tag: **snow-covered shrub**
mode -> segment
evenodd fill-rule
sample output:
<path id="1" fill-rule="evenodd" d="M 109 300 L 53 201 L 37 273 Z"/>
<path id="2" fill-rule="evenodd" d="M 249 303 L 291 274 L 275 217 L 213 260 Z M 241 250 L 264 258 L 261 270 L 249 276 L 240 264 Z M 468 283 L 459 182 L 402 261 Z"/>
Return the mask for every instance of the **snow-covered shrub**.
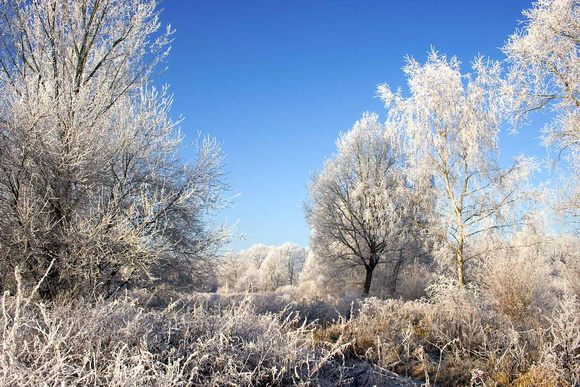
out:
<path id="1" fill-rule="evenodd" d="M 576 297 L 567 295 L 560 302 L 550 317 L 550 327 L 548 331 L 548 335 L 543 353 L 543 358 L 539 368 L 549 375 L 555 380 L 557 385 L 574 386 L 580 385 L 580 303 Z"/>
<path id="2" fill-rule="evenodd" d="M 416 261 L 411 264 L 403 267 L 398 277 L 396 290 L 394 295 L 401 298 L 404 300 L 415 300 L 420 298 L 426 296 L 426 290 L 433 280 L 433 273 L 431 273 L 429 266 L 423 264 L 418 261 Z"/>

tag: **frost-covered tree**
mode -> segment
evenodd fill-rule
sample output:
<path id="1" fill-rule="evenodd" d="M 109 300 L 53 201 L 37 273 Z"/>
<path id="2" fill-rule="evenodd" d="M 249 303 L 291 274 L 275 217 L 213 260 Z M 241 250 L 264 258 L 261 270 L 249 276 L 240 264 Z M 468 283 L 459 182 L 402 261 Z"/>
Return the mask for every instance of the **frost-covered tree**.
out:
<path id="1" fill-rule="evenodd" d="M 531 111 L 547 107 L 551 108 L 556 114 L 555 119 L 545 128 L 543 137 L 546 145 L 553 146 L 559 153 L 567 158 L 572 168 L 572 173 L 566 186 L 563 191 L 562 209 L 580 220 L 580 0 L 538 0 L 531 9 L 522 12 L 527 19 L 523 28 L 515 32 L 509 39 L 503 49 L 510 64 L 509 78 L 520 103 L 521 113 L 525 114 Z"/>
<path id="2" fill-rule="evenodd" d="M 278 247 L 259 244 L 252 245 L 249 249 L 227 253 L 220 262 L 219 277 L 220 286 L 230 288 L 239 291 L 273 291 L 280 287 L 288 285 L 295 285 L 304 265 L 308 250 L 300 246 L 289 243 L 285 243 Z"/>
<path id="3" fill-rule="evenodd" d="M 267 246 L 259 243 L 253 245 L 248 249 L 242 250 L 236 253 L 231 254 L 235 254 L 236 258 L 234 262 L 226 257 L 220 261 L 220 282 L 221 286 L 225 286 L 225 281 L 228 280 L 228 274 L 236 267 L 242 270 L 236 276 L 235 282 L 228 281 L 228 287 L 237 291 L 248 292 L 262 291 L 261 280 L 263 276 L 261 272 L 262 265 L 271 250 L 276 248 L 272 246 Z M 234 267 L 228 267 L 231 263 Z M 229 275 L 229 280 L 233 279 Z M 229 255 L 230 258 L 235 255 Z"/>
<path id="4" fill-rule="evenodd" d="M 209 139 L 201 141 L 191 162 L 185 162 L 179 157 L 182 137 L 169 115 L 172 99 L 165 93 L 150 86 L 151 79 L 167 54 L 171 31 L 160 32 L 155 0 L 100 0 L 50 1 L 1 0 L 0 8 L 0 168 L 0 271 L 3 275 L 18 266 L 24 278 L 36 281 L 48 270 L 41 292 L 49 297 L 60 291 L 107 292 L 136 277 L 154 274 L 192 279 L 198 274 L 205 278 L 212 270 L 215 252 L 228 236 L 228 229 L 210 227 L 207 217 L 227 203 L 222 196 L 225 186 L 222 170 L 223 160 L 218 143 Z M 2 282 L 4 289 L 11 284 Z"/>
<path id="5" fill-rule="evenodd" d="M 270 250 L 259 269 L 260 279 L 260 287 L 262 291 L 273 291 L 280 287 L 288 284 L 287 280 L 285 262 L 284 258 L 281 253 L 276 247 Z"/>
<path id="6" fill-rule="evenodd" d="M 219 265 L 218 276 L 218 285 L 228 291 L 231 289 L 235 289 L 244 277 L 249 269 L 249 264 L 243 255 L 238 252 L 232 251 L 228 251 L 222 258 Z"/>
<path id="7" fill-rule="evenodd" d="M 398 213 L 403 210 L 401 201 L 397 194 L 404 181 L 401 171 L 402 163 L 401 155 L 385 136 L 384 128 L 380 123 L 377 115 L 367 113 L 355 124 L 351 130 L 341 135 L 337 142 L 338 154 L 325 162 L 322 171 L 314 176 L 308 187 L 310 197 L 305 206 L 306 218 L 312 229 L 311 248 L 318 257 L 325 259 L 327 264 L 338 272 L 352 269 L 363 270 L 362 290 L 364 295 L 369 294 L 374 270 L 380 264 L 387 264 L 390 253 L 394 253 L 400 249 L 403 241 L 404 225 Z"/>
<path id="8" fill-rule="evenodd" d="M 305 262 L 308 255 L 308 250 L 300 246 L 289 243 L 285 243 L 278 248 L 280 253 L 283 258 L 285 269 L 285 273 L 289 285 L 296 285 L 299 275 L 303 268 Z"/>
<path id="9" fill-rule="evenodd" d="M 246 258 L 252 262 L 257 269 L 259 269 L 262 263 L 266 258 L 268 254 L 273 247 L 274 246 L 267 246 L 259 243 L 253 245 L 248 249 L 241 252 L 246 256 Z"/>
<path id="10" fill-rule="evenodd" d="M 476 248 L 476 241 L 485 234 L 513 226 L 515 219 L 511 210 L 526 195 L 522 184 L 530 169 L 525 159 L 518 159 L 514 165 L 508 168 L 500 168 L 497 163 L 498 149 L 498 132 L 507 111 L 500 78 L 500 65 L 477 58 L 473 64 L 473 75 L 463 75 L 460 71 L 460 64 L 456 58 L 448 59 L 432 50 L 429 54 L 427 62 L 423 65 L 410 57 L 404 71 L 408 80 L 410 96 L 405 98 L 400 89 L 394 94 L 386 84 L 378 86 L 378 93 L 389 110 L 386 125 L 388 131 L 399 145 L 409 151 L 407 177 L 410 183 L 402 187 L 408 191 L 404 196 L 415 204 L 419 217 L 411 212 L 406 218 L 438 240 L 443 248 L 442 254 L 453 257 L 458 280 L 461 285 L 465 285 L 464 264 L 484 253 Z"/>

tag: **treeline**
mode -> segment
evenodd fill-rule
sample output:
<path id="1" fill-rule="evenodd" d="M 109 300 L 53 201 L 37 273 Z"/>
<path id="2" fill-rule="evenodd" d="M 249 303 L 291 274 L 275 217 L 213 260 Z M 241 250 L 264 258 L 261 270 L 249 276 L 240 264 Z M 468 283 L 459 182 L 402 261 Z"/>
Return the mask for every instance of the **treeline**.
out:
<path id="1" fill-rule="evenodd" d="M 251 248 L 237 252 L 233 251 L 227 252 L 221 260 L 218 271 L 219 284 L 222 290 L 229 292 L 261 292 L 272 291 L 289 286 L 297 286 L 305 262 L 308 255 L 308 250 L 302 247 L 290 243 L 286 243 L 278 247 L 255 244 Z"/>
<path id="2" fill-rule="evenodd" d="M 547 283 L 557 284 L 558 292 L 577 292 L 574 278 L 578 276 L 578 218 L 580 206 L 580 65 L 578 44 L 580 4 L 572 0 L 541 0 L 523 14 L 527 17 L 525 27 L 510 36 L 502 49 L 506 59 L 497 62 L 481 56 L 472 59 L 470 72 L 463 72 L 460 61 L 431 49 L 424 64 L 409 56 L 404 70 L 409 90 L 380 83 L 375 94 L 385 103 L 386 116 L 368 112 L 336 141 L 337 151 L 312 178 L 308 186 L 309 196 L 304 205 L 306 218 L 311 227 L 310 252 L 299 286 L 309 286 L 311 295 L 358 293 L 410 299 L 424 295 L 425 288 L 436 283 L 435 278 L 453 278 L 460 287 L 471 285 L 488 290 L 505 282 L 517 283 L 521 273 L 529 288 L 548 289 Z M 522 128 L 536 111 L 549 112 L 551 120 L 541 132 L 542 142 L 555 157 L 545 160 L 519 155 L 509 163 L 499 164 L 500 146 L 499 135 L 502 130 Z M 535 173 L 547 167 L 557 172 L 551 184 L 530 184 Z M 542 278 L 542 284 L 534 284 L 534 278 Z M 530 297 L 535 291 L 524 292 Z"/>
<path id="3" fill-rule="evenodd" d="M 551 1 L 538 1 L 524 14 L 528 19 L 525 28 L 513 34 L 502 49 L 506 57 L 505 61 L 494 61 L 478 55 L 471 63 L 471 73 L 462 72 L 460 60 L 431 50 L 424 64 L 409 56 L 404 70 L 409 90 L 379 84 L 376 94 L 385 104 L 386 114 L 383 120 L 376 113 L 367 113 L 337 140 L 337 152 L 310 181 L 308 198 L 305 204 L 306 218 L 312 229 L 311 248 L 318 266 L 332 278 L 356 278 L 363 296 L 373 289 L 375 269 L 391 275 L 375 288 L 385 287 L 396 293 L 398 276 L 402 267 L 419 263 L 423 271 L 454 279 L 460 287 L 490 282 L 502 273 L 496 266 L 509 265 L 543 267 L 543 262 L 552 267 L 544 272 L 557 277 L 561 270 L 573 272 L 578 265 L 578 228 L 580 173 L 580 65 L 578 44 L 580 4 L 573 0 Z M 556 158 L 544 160 L 519 155 L 507 166 L 499 163 L 500 150 L 499 133 L 507 128 L 519 129 L 535 111 L 550 111 L 552 120 L 542 131 L 542 142 Z M 535 172 L 550 167 L 559 172 L 552 186 L 529 184 Z"/>

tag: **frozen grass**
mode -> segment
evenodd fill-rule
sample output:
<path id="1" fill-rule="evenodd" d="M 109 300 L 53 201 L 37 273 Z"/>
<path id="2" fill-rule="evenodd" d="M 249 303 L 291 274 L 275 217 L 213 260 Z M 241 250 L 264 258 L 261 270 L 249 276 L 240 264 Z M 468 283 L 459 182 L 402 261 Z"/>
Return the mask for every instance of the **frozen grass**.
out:
<path id="1" fill-rule="evenodd" d="M 346 357 L 362 358 L 403 375 L 423 380 L 424 385 L 459 386 L 465 385 L 490 386 L 504 385 L 527 386 L 580 386 L 580 304 L 574 296 L 565 296 L 551 313 L 528 314 L 525 321 L 514 322 L 511 309 L 504 313 L 495 308 L 496 303 L 485 298 L 474 289 L 459 289 L 450 282 L 443 282 L 429 289 L 431 298 L 414 301 L 367 299 L 350 319 L 344 319 L 317 331 L 315 336 L 319 340 L 333 343 L 352 342 L 345 352 Z"/>
<path id="2" fill-rule="evenodd" d="M 257 301 L 251 297 L 223 297 L 207 294 L 182 296 L 167 305 L 163 299 L 157 299 L 155 307 L 143 305 L 136 292 L 112 301 L 55 303 L 45 304 L 35 301 L 34 292 L 19 289 L 16 295 L 3 294 L 1 307 L 0 386 L 57 386 L 86 385 L 109 386 L 256 386 L 311 385 L 324 386 L 349 385 L 370 386 L 374 385 L 395 386 L 414 384 L 375 364 L 349 360 L 343 354 L 352 343 L 340 341 L 333 342 L 316 340 L 317 323 L 309 321 L 294 310 L 300 304 L 283 305 L 274 294 Z M 150 295 L 144 302 L 152 302 Z"/>
<path id="3" fill-rule="evenodd" d="M 149 385 L 177 386 L 184 385 L 267 385 L 322 384 L 340 379 L 341 366 L 335 358 L 341 349 L 340 345 L 316 345 L 313 339 L 313 326 L 302 322 L 296 314 L 282 312 L 257 314 L 251 302 L 247 300 L 233 306 L 209 309 L 199 304 L 179 309 L 173 304 L 161 309 L 147 309 L 136 305 L 135 301 L 128 298 L 92 304 L 77 303 L 58 306 L 28 303 L 23 298 L 4 295 L 2 307 L 2 355 L 0 359 L 0 385 L 104 385 L 108 386 Z"/>
<path id="4" fill-rule="evenodd" d="M 368 299 L 363 300 L 325 299 L 296 299 L 293 293 L 271 293 L 248 295 L 193 294 L 185 295 L 167 291 L 153 294 L 137 290 L 111 301 L 43 303 L 37 301 L 34 289 L 19 289 L 15 295 L 3 294 L 1 307 L 0 386 L 60 386 L 67 385 L 130 386 L 152 385 L 161 386 L 250 386 L 283 385 L 412 386 L 419 378 L 424 385 L 456 386 L 461 385 L 578 386 L 580 378 L 580 304 L 574 295 L 564 295 L 551 310 L 534 308 L 515 314 L 511 308 L 499 308 L 493 292 L 474 287 L 459 288 L 451 281 L 441 279 L 427 290 L 428 297 L 415 301 Z M 508 288 L 510 297 L 515 294 L 513 288 Z"/>

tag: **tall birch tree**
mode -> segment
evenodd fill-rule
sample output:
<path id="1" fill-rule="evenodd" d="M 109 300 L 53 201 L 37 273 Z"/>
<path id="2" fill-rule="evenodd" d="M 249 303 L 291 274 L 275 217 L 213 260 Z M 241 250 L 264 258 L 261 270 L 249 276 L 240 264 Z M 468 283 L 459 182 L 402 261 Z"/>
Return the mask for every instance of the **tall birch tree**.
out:
<path id="1" fill-rule="evenodd" d="M 378 86 L 378 94 L 388 109 L 386 127 L 399 146 L 408 151 L 408 185 L 402 187 L 408 192 L 403 196 L 414 203 L 422 218 L 411 214 L 407 219 L 439 241 L 444 251 L 454 263 L 458 281 L 461 286 L 465 285 L 465 264 L 484 253 L 476 248 L 477 239 L 485 235 L 515 225 L 514 206 L 526 196 L 521 183 L 530 170 L 530 165 L 525 159 L 519 158 L 512 167 L 502 168 L 498 165 L 498 131 L 508 111 L 502 88 L 499 63 L 486 61 L 478 57 L 473 63 L 473 74 L 461 74 L 459 61 L 454 57 L 450 59 L 431 50 L 424 65 L 409 57 L 403 70 L 407 77 L 410 95 L 406 98 L 400 89 L 393 93 L 387 84 Z"/>

